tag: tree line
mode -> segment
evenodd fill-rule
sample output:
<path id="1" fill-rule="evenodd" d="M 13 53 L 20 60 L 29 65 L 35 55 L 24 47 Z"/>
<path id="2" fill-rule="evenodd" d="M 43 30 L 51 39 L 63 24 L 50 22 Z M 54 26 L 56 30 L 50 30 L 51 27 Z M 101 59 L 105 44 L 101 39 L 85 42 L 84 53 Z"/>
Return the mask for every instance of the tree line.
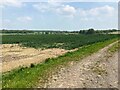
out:
<path id="1" fill-rule="evenodd" d="M 71 31 L 51 31 L 53 30 L 49 31 L 39 31 L 25 30 L 3 30 L 5 29 L 1 30 L 0 29 L 0 33 L 19 33 L 23 34 L 32 33 L 37 33 L 40 34 L 38 33 L 45 34 L 60 34 L 69 33 L 67 34 L 71 33 L 74 34 L 74 33 L 79 34 L 107 34 L 112 32 L 116 32 L 119 31 L 115 29 L 107 30 L 95 30 L 92 28 L 87 30 Z"/>

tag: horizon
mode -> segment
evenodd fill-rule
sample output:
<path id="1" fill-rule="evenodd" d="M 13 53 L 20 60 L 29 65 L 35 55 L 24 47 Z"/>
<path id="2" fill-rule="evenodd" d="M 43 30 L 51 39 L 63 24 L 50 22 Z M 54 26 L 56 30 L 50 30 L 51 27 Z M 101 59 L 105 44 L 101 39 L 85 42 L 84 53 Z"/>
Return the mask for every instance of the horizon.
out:
<path id="1" fill-rule="evenodd" d="M 102 31 L 106 30 L 104 31 L 109 30 L 115 30 L 119 31 L 119 29 L 113 29 L 115 28 L 111 29 L 100 29 L 88 28 L 90 29 L 85 29 L 73 30 L 66 30 L 54 29 L 43 29 L 45 30 L 41 29 L 0 29 L 0 32 L 2 30 L 15 31 L 13 30 L 18 31 L 58 31 L 63 32 L 61 31 L 65 32 L 64 31 L 70 32 L 77 31 L 85 30 L 94 29 L 96 31 Z"/>

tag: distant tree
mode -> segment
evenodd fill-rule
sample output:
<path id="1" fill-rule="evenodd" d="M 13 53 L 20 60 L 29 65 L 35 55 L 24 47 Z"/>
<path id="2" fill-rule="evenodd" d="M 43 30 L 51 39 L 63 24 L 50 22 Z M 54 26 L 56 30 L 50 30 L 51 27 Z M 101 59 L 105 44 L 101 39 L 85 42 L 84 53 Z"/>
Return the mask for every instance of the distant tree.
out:
<path id="1" fill-rule="evenodd" d="M 118 31 L 116 29 L 112 29 L 111 32 L 113 32 Z"/>
<path id="2" fill-rule="evenodd" d="M 95 32 L 93 28 L 92 28 L 88 30 L 87 33 L 88 34 L 94 34 Z"/>
<path id="3" fill-rule="evenodd" d="M 98 34 L 102 32 L 98 30 L 96 30 L 96 31 L 94 32 Z"/>
<path id="4" fill-rule="evenodd" d="M 45 34 L 49 34 L 48 30 L 47 32 L 46 30 Z"/>
<path id="5" fill-rule="evenodd" d="M 79 33 L 82 34 L 86 34 L 86 30 L 80 30 Z"/>

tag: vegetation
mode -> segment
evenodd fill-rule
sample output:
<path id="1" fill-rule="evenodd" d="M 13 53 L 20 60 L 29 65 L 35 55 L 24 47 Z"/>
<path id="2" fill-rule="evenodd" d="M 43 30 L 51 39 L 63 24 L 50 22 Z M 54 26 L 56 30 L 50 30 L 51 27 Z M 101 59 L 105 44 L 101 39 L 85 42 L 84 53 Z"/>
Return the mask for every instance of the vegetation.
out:
<path id="1" fill-rule="evenodd" d="M 99 42 L 89 45 L 83 46 L 83 47 L 78 49 L 78 50 L 74 52 L 70 52 L 62 56 L 60 56 L 57 58 L 51 59 L 47 59 L 44 63 L 36 65 L 31 65 L 31 67 L 27 68 L 17 69 L 10 72 L 6 73 L 3 74 L 3 83 L 2 87 L 5 88 L 22 88 L 31 87 L 35 87 L 35 84 L 36 86 L 38 82 L 39 84 L 39 86 L 43 87 L 43 85 L 48 79 L 50 75 L 58 71 L 61 66 L 67 66 L 68 64 L 68 62 L 74 61 L 78 61 L 87 56 L 93 53 L 94 53 L 100 49 L 110 44 L 111 43 L 115 42 L 118 39 L 112 39 L 110 40 L 104 40 L 103 42 Z"/>
<path id="2" fill-rule="evenodd" d="M 79 33 L 82 34 L 106 34 L 114 32 L 118 32 L 119 30 L 114 29 L 110 30 L 94 30 L 92 27 L 91 29 L 85 30 L 80 30 Z"/>
<path id="3" fill-rule="evenodd" d="M 24 34 L 106 34 L 114 32 L 116 32 L 120 31 L 120 30 L 113 29 L 105 30 L 95 30 L 92 28 L 91 28 L 87 30 L 73 31 L 64 31 L 56 30 L 58 31 L 48 30 L 43 30 L 45 31 L 41 30 L 4 30 L 6 29 L 0 30 L 0 33 L 5 34 L 21 34 L 19 35 Z"/>
<path id="4" fill-rule="evenodd" d="M 5 44 L 19 44 L 26 47 L 41 48 L 56 48 L 71 49 L 78 48 L 78 47 L 91 44 L 103 41 L 115 38 L 116 37 L 118 36 L 116 35 L 111 35 L 95 34 L 90 34 L 86 35 L 82 34 L 76 34 L 78 35 L 74 34 L 70 35 L 60 34 L 48 34 L 42 35 L 42 34 L 40 35 L 2 35 L 2 43 Z M 91 30 L 88 32 L 92 33 L 93 31 Z"/>
<path id="5" fill-rule="evenodd" d="M 80 32 L 78 33 L 83 34 L 95 34 L 95 30 L 91 28 L 92 29 L 86 30 L 80 30 Z"/>
<path id="6" fill-rule="evenodd" d="M 23 33 L 21 34 L 28 33 L 33 33 L 33 31 L 27 30 L 0 30 L 0 33 L 8 33 L 6 34 L 15 33 Z"/>
<path id="7" fill-rule="evenodd" d="M 108 50 L 109 53 L 112 54 L 118 50 L 119 48 L 120 50 L 120 41 L 115 44 L 110 48 Z"/>
<path id="8" fill-rule="evenodd" d="M 97 30 L 96 33 L 106 34 L 114 32 L 119 32 L 120 30 L 112 29 L 110 30 Z"/>
<path id="9" fill-rule="evenodd" d="M 97 33 L 93 30 L 95 29 L 90 29 L 87 31 L 82 31 L 86 33 L 74 34 L 61 34 L 63 33 L 55 34 L 50 34 L 47 32 L 45 32 L 44 36 L 43 34 L 33 35 L 35 34 L 26 35 L 28 34 L 26 32 L 22 32 L 27 34 L 25 35 L 2 35 L 2 43 L 5 44 L 19 44 L 26 47 L 41 48 L 58 48 L 69 49 L 80 48 L 76 51 L 72 52 L 68 52 L 67 54 L 60 56 L 57 58 L 52 58 L 46 59 L 42 64 L 34 65 L 36 64 L 31 64 L 30 67 L 21 67 L 18 69 L 13 70 L 9 72 L 3 73 L 2 78 L 2 87 L 5 88 L 23 88 L 34 87 L 39 83 L 40 85 L 38 86 L 43 87 L 43 84 L 47 82 L 48 78 L 54 73 L 57 73 L 61 67 L 67 66 L 69 63 L 74 61 L 76 62 L 89 55 L 90 55 L 95 52 L 104 47 L 117 40 L 118 36 L 117 35 L 99 34 L 95 34 Z M 78 31 L 77 33 L 79 33 Z"/>

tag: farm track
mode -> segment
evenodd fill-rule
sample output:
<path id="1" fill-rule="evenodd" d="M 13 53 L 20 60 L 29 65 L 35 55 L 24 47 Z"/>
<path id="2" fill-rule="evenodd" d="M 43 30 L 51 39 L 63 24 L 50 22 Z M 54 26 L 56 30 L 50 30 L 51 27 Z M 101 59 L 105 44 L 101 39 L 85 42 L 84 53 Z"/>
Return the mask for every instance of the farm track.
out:
<path id="1" fill-rule="evenodd" d="M 108 49 L 113 45 L 117 42 L 115 42 L 111 44 L 100 50 L 96 53 L 92 54 L 92 55 L 85 58 L 81 61 L 70 66 L 65 68 L 62 68 L 58 73 L 58 74 L 52 76 L 48 83 L 46 83 L 44 87 L 53 88 L 118 88 L 118 52 L 116 52 L 113 54 L 108 53 Z"/>
<path id="2" fill-rule="evenodd" d="M 62 55 L 68 52 L 74 51 L 76 49 L 72 50 L 67 50 L 55 48 L 51 49 L 47 49 L 43 50 L 39 49 L 38 50 L 33 48 L 27 48 L 18 46 L 20 45 L 14 44 L 3 44 L 2 47 L 2 72 L 10 71 L 16 68 L 20 67 L 29 66 L 33 63 L 33 64 L 37 64 L 42 62 L 48 58 L 54 58 L 60 55 Z"/>

